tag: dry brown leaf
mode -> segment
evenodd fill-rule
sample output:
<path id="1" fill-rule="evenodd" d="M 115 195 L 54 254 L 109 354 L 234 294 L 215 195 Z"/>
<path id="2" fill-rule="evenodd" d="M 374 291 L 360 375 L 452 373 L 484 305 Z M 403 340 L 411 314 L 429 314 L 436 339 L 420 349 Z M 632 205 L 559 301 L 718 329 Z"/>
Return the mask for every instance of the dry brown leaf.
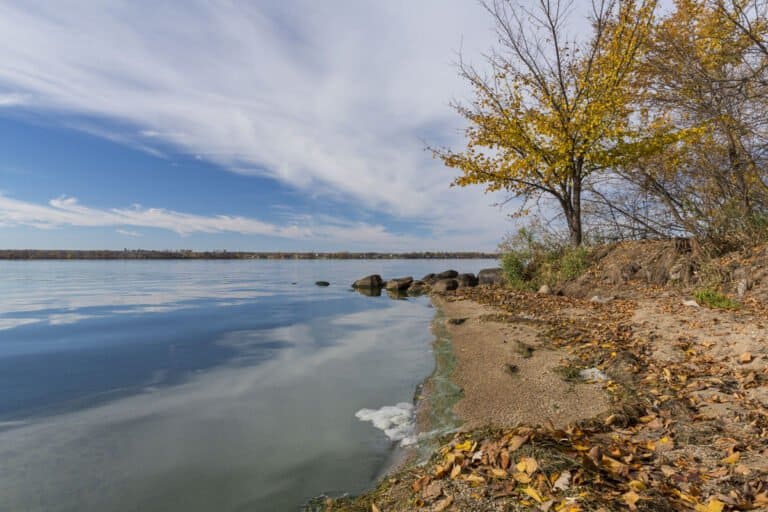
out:
<path id="1" fill-rule="evenodd" d="M 450 477 L 451 479 L 455 479 L 461 472 L 461 466 L 457 464 L 455 465 L 454 465 L 450 473 Z"/>
<path id="2" fill-rule="evenodd" d="M 449 496 L 436 503 L 432 509 L 433 512 L 442 512 L 448 508 L 453 502 L 453 496 Z"/>
<path id="3" fill-rule="evenodd" d="M 509 468 L 510 462 L 510 458 L 509 453 L 507 450 L 503 450 L 500 455 L 501 468 L 505 470 Z"/>
<path id="4" fill-rule="evenodd" d="M 511 438 L 508 443 L 508 447 L 510 452 L 514 452 L 527 442 L 528 438 L 527 436 L 516 435 Z"/>
<path id="5" fill-rule="evenodd" d="M 516 472 L 513 476 L 514 479 L 518 482 L 524 484 L 530 483 L 531 482 L 531 478 L 528 474 L 521 472 Z"/>
<path id="6" fill-rule="evenodd" d="M 743 364 L 745 364 L 750 363 L 753 359 L 753 355 L 749 352 L 743 352 L 739 357 L 739 362 Z"/>
<path id="7" fill-rule="evenodd" d="M 541 496 L 538 492 L 537 490 L 532 487 L 529 486 L 523 489 L 524 493 L 533 499 L 537 502 L 541 504 L 543 500 Z"/>

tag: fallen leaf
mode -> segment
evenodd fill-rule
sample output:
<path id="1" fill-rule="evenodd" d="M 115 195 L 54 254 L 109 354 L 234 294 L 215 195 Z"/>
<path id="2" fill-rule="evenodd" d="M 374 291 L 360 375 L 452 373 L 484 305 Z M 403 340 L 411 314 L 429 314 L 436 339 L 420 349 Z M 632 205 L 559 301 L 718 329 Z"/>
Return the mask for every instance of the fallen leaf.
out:
<path id="1" fill-rule="evenodd" d="M 639 502 L 640 496 L 636 492 L 632 491 L 628 491 L 622 495 L 623 500 L 628 505 L 631 510 L 637 510 L 636 504 L 638 500 Z"/>
<path id="2" fill-rule="evenodd" d="M 450 473 L 450 477 L 451 479 L 455 479 L 461 472 L 461 466 L 457 464 L 455 465 L 454 465 Z"/>
<path id="3" fill-rule="evenodd" d="M 456 445 L 454 449 L 457 451 L 463 452 L 470 451 L 470 448 L 471 450 L 473 444 L 471 440 L 467 440 L 462 443 Z"/>
<path id="4" fill-rule="evenodd" d="M 508 443 L 508 447 L 510 452 L 514 452 L 527 442 L 528 438 L 527 436 L 522 436 L 516 435 L 511 438 Z"/>
<path id="5" fill-rule="evenodd" d="M 740 458 L 740 452 L 736 451 L 729 455 L 720 461 L 726 464 L 735 464 L 739 462 Z"/>
<path id="6" fill-rule="evenodd" d="M 700 504 L 695 507 L 696 512 L 722 512 L 724 508 L 725 504 L 717 499 L 712 497 L 705 505 Z"/>
<path id="7" fill-rule="evenodd" d="M 505 450 L 501 452 L 500 458 L 501 464 L 501 468 L 507 470 L 510 464 L 510 459 L 509 452 Z"/>
<path id="8" fill-rule="evenodd" d="M 554 490 L 562 491 L 566 491 L 570 487 L 571 475 L 570 471 L 567 470 L 560 474 L 560 475 L 555 481 L 553 485 Z"/>
<path id="9" fill-rule="evenodd" d="M 380 509 L 375 505 L 377 504 L 373 503 L 371 505 L 371 512 L 380 512 Z"/>
<path id="10" fill-rule="evenodd" d="M 436 503 L 432 509 L 433 512 L 441 512 L 447 509 L 453 502 L 453 496 L 449 496 L 444 499 Z"/>
<path id="11" fill-rule="evenodd" d="M 508 475 L 506 471 L 501 469 L 493 468 L 491 470 L 492 477 L 493 476 L 497 478 L 507 478 Z"/>
<path id="12" fill-rule="evenodd" d="M 534 488 L 529 486 L 523 489 L 523 492 L 540 504 L 544 501 L 543 500 L 540 494 Z"/>
<path id="13" fill-rule="evenodd" d="M 521 472 L 518 472 L 513 475 L 513 478 L 518 482 L 524 484 L 530 483 L 531 481 L 531 477 L 525 473 Z"/>
<path id="14" fill-rule="evenodd" d="M 528 457 L 523 457 L 520 461 L 516 466 L 519 472 L 525 471 L 528 475 L 532 475 L 538 468 L 538 463 L 534 458 Z"/>

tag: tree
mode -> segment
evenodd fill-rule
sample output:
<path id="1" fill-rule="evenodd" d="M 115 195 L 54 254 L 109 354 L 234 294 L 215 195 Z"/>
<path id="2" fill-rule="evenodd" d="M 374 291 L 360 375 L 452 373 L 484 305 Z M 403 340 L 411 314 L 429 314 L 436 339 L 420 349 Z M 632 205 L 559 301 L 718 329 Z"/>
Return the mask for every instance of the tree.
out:
<path id="1" fill-rule="evenodd" d="M 640 123 L 633 123 L 633 101 L 638 91 L 635 81 L 636 65 L 646 39 L 653 25 L 656 0 L 594 0 L 592 4 L 591 37 L 584 43 L 565 37 L 566 21 L 574 2 L 554 0 L 539 0 L 536 9 L 530 10 L 511 0 L 494 0 L 482 4 L 495 21 L 500 47 L 489 55 L 490 75 L 481 74 L 472 66 L 460 63 L 460 74 L 473 88 L 476 98 L 468 105 L 458 103 L 453 106 L 469 123 L 466 148 L 460 151 L 438 149 L 433 151 L 448 166 L 462 171 L 454 183 L 460 186 L 484 183 L 487 191 L 503 190 L 523 199 L 522 213 L 528 201 L 546 197 L 555 198 L 567 224 L 572 246 L 582 244 L 582 195 L 590 177 L 657 149 L 664 138 L 663 134 L 648 135 Z"/>
<path id="2" fill-rule="evenodd" d="M 652 197 L 656 202 L 647 211 L 653 212 L 652 218 L 628 207 L 625 199 L 603 197 L 611 212 L 649 227 L 657 233 L 688 233 L 706 241 L 716 250 L 725 250 L 743 245 L 765 230 L 768 211 L 768 181 L 767 166 L 768 70 L 766 2 L 762 0 L 676 0 L 674 10 L 658 22 L 648 42 L 639 70 L 643 91 L 643 110 L 659 124 L 673 125 L 678 132 L 687 134 L 657 153 L 617 169 L 635 196 Z"/>

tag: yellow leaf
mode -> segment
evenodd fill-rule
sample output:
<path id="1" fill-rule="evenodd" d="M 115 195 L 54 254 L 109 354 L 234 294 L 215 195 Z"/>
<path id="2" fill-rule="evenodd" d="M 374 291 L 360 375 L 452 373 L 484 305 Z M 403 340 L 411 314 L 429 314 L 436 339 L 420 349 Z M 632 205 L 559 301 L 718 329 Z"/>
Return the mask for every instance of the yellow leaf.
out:
<path id="1" fill-rule="evenodd" d="M 529 457 L 523 457 L 520 461 L 516 466 L 519 471 L 523 471 L 530 475 L 534 473 L 538 469 L 538 465 L 537 461 L 533 458 Z"/>
<path id="2" fill-rule="evenodd" d="M 734 452 L 730 455 L 720 461 L 726 464 L 735 464 L 739 462 L 740 458 L 740 452 L 735 451 L 737 452 Z"/>
<path id="3" fill-rule="evenodd" d="M 640 497 L 635 491 L 629 491 L 622 495 L 624 501 L 629 506 L 631 510 L 635 510 L 637 501 L 639 501 Z"/>
<path id="4" fill-rule="evenodd" d="M 497 478 L 505 478 L 508 476 L 507 472 L 502 469 L 492 468 L 491 471 L 492 476 L 496 477 Z"/>
<path id="5" fill-rule="evenodd" d="M 525 488 L 522 491 L 537 502 L 540 503 L 544 502 L 538 491 L 532 487 L 529 486 Z"/>
<path id="6" fill-rule="evenodd" d="M 525 473 L 521 472 L 518 472 L 513 475 L 513 478 L 518 482 L 524 484 L 530 483 L 531 481 L 531 477 Z"/>
<path id="7" fill-rule="evenodd" d="M 706 505 L 700 504 L 695 507 L 696 512 L 723 512 L 725 504 L 715 498 L 711 498 Z"/>
<path id="8" fill-rule="evenodd" d="M 638 480 L 633 480 L 629 482 L 629 486 L 631 490 L 639 492 L 644 490 L 646 486 L 645 485 L 642 481 Z"/>
<path id="9" fill-rule="evenodd" d="M 470 450 L 472 446 L 472 442 L 471 440 L 467 440 L 462 443 L 458 444 L 455 446 L 455 450 L 458 451 L 465 452 Z"/>
<path id="10" fill-rule="evenodd" d="M 454 465 L 451 471 L 450 476 L 451 479 L 454 479 L 460 474 L 461 470 L 461 466 L 457 464 L 458 465 Z"/>

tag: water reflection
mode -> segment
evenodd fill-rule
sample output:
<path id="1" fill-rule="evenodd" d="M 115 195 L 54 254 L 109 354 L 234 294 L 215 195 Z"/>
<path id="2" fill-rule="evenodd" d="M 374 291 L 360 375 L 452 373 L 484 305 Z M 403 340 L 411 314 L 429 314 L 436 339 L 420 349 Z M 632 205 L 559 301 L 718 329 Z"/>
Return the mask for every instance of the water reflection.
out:
<path id="1" fill-rule="evenodd" d="M 410 401 L 416 386 L 433 368 L 428 326 L 432 315 L 425 298 L 406 301 L 374 299 L 350 293 L 348 286 L 314 287 L 315 280 L 332 275 L 340 282 L 382 270 L 363 266 L 293 266 L 163 265 L 133 266 L 122 274 L 109 265 L 79 269 L 76 279 L 60 264 L 25 267 L 26 279 L 3 268 L 12 285 L 1 283 L 11 300 L 0 307 L 10 318 L 31 314 L 47 320 L 14 325 L 0 332 L 0 447 L 0 510 L 55 511 L 229 511 L 294 510 L 306 499 L 320 493 L 358 492 L 370 484 L 387 464 L 392 444 L 379 430 L 354 418 L 357 410 Z M 111 276 L 114 296 L 125 292 L 134 277 L 138 284 L 128 298 L 107 298 Z M 206 287 L 219 278 L 228 285 Z M 145 282 L 153 292 L 139 293 Z"/>

